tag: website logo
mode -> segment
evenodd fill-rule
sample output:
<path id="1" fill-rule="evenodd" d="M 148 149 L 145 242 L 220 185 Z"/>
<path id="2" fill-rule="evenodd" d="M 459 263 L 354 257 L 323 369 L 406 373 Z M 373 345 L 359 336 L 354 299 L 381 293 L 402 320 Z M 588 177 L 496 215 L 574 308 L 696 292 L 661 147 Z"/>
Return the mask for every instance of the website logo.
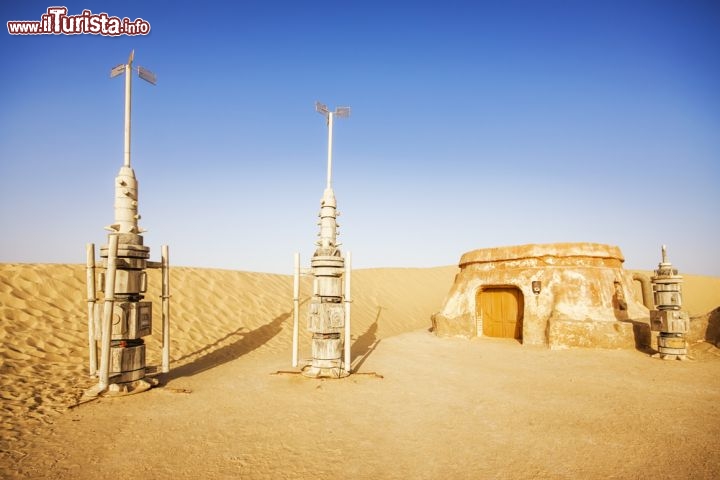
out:
<path id="1" fill-rule="evenodd" d="M 94 14 L 88 9 L 83 10 L 81 14 L 75 15 L 68 15 L 68 8 L 61 6 L 48 7 L 46 13 L 42 15 L 39 21 L 7 21 L 8 33 L 12 35 L 65 35 L 88 34 L 108 36 L 115 36 L 126 35 L 130 36 L 139 35 L 147 35 L 151 28 L 150 23 L 141 18 L 131 20 L 127 17 L 121 18 L 103 13 Z"/>

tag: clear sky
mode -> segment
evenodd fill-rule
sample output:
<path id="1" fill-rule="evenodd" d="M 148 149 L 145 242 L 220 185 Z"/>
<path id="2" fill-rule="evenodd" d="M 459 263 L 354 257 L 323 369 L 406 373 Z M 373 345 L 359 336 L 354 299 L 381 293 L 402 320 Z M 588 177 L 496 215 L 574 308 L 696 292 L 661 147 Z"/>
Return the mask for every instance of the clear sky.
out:
<path id="1" fill-rule="evenodd" d="M 109 68 L 124 62 L 133 48 L 136 62 L 158 74 L 157 87 L 133 79 L 133 165 L 140 184 L 140 213 L 153 260 L 159 258 L 160 244 L 170 244 L 172 264 L 290 274 L 293 252 L 300 251 L 306 264 L 315 247 L 317 214 L 325 180 L 327 130 L 323 118 L 314 111 L 314 102 L 353 107 L 351 118 L 336 122 L 334 141 L 334 188 L 339 203 L 342 249 L 353 251 L 354 267 L 423 267 L 456 264 L 462 253 L 475 249 L 518 244 L 587 241 L 620 246 L 628 268 L 655 269 L 660 258 L 660 246 L 667 243 L 671 260 L 682 272 L 720 276 L 720 4 L 716 1 L 588 1 L 574 0 L 391 2 L 324 0 L 210 2 L 87 1 L 79 2 L 2 1 L 0 47 L 0 262 L 84 263 L 86 242 L 107 243 L 104 227 L 113 221 L 113 182 L 123 158 L 123 79 L 109 79 Z M 52 5 L 64 5 L 75 16 L 84 10 L 150 22 L 148 36 L 49 35 L 12 36 L 4 23 L 10 20 L 38 20 Z"/>

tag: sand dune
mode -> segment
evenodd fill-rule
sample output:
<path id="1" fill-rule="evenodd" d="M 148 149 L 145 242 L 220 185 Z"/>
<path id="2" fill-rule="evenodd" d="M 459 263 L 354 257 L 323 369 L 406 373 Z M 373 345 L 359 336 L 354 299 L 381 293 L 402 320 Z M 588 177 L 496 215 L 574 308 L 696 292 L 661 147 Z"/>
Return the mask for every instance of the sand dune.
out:
<path id="1" fill-rule="evenodd" d="M 85 267 L 80 265 L 6 264 L 0 267 L 0 338 L 2 342 L 0 353 L 0 397 L 2 401 L 0 424 L 3 433 L 0 452 L 21 451 L 28 443 L 20 439 L 26 431 L 32 432 L 74 403 L 93 382 L 87 375 L 88 350 L 86 309 Z M 222 270 L 177 267 L 171 270 L 172 305 L 171 354 L 172 378 L 190 376 L 218 366 L 262 346 L 265 351 L 289 360 L 292 327 L 292 280 L 290 276 Z M 357 271 L 353 277 L 356 296 L 353 317 L 354 344 L 353 356 L 361 356 L 381 338 L 428 326 L 429 314 L 442 300 L 444 286 L 450 283 L 455 267 L 434 269 L 377 269 Z M 149 366 L 160 363 L 159 272 L 150 270 L 148 299 L 152 301 L 156 316 L 152 337 L 146 338 Z M 305 299 L 311 291 L 310 278 L 304 278 L 301 291 Z M 403 298 L 414 295 L 420 300 L 408 307 Z M 309 352 L 309 341 L 300 344 L 304 351 Z"/>
<path id="2" fill-rule="evenodd" d="M 707 343 L 693 345 L 696 362 L 662 363 L 635 351 L 593 351 L 552 352 L 492 339 L 461 340 L 438 339 L 427 332 L 431 314 L 439 309 L 457 271 L 455 267 L 420 269 L 364 269 L 353 273 L 353 367 L 361 373 L 380 372 L 386 379 L 360 374 L 335 383 L 268 374 L 289 368 L 292 321 L 292 277 L 283 275 L 178 267 L 172 269 L 171 371 L 164 387 L 123 399 L 104 399 L 67 411 L 94 382 L 87 376 L 87 331 L 84 265 L 0 265 L 0 473 L 9 478 L 91 478 L 132 467 L 140 450 L 148 457 L 141 462 L 145 478 L 198 478 L 202 471 L 211 479 L 239 474 L 252 478 L 308 478 L 319 472 L 350 478 L 462 478 L 482 476 L 572 478 L 583 472 L 580 464 L 562 466 L 557 459 L 540 461 L 542 428 L 562 430 L 547 454 L 573 448 L 574 435 L 588 435 L 597 441 L 618 438 L 609 448 L 614 460 L 646 439 L 632 437 L 632 416 L 654 415 L 671 407 L 645 396 L 658 385 L 682 390 L 681 404 L 671 410 L 698 441 L 688 440 L 682 450 L 685 467 L 651 459 L 633 460 L 619 472 L 669 472 L 707 479 L 720 474 L 720 455 L 714 447 L 720 434 L 720 414 L 716 401 L 720 392 L 720 350 Z M 504 466 L 497 458 L 484 466 L 475 465 L 468 442 L 477 441 L 477 413 L 484 408 L 498 421 L 485 425 L 483 447 L 491 450 L 487 435 L 505 446 L 502 421 L 526 432 L 517 439 L 518 447 L 537 448 L 533 453 L 508 453 L 515 467 Z M 685 276 L 684 308 L 699 317 L 720 306 L 720 278 Z M 581 422 L 571 428 L 541 418 L 530 398 L 539 390 L 561 409 L 569 402 L 563 388 L 576 405 L 569 410 Z M 159 272 L 151 270 L 149 295 L 156 313 L 153 336 L 148 338 L 148 364 L 160 363 Z M 581 408 L 595 408 L 586 393 L 601 397 L 609 387 L 615 406 L 599 401 L 616 419 L 596 418 L 598 411 L 582 412 Z M 513 390 L 501 399 L 512 412 L 505 412 L 488 398 L 498 400 L 498 384 Z M 343 467 L 321 463 L 327 456 L 347 458 Z M 614 472 L 599 464 L 588 471 L 605 476 Z M 310 294 L 310 279 L 302 282 L 303 300 Z M 703 452 L 687 453 L 703 442 L 710 448 Z M 476 367 L 491 365 L 500 378 Z M 597 454 L 596 446 L 584 445 L 584 453 Z M 681 424 L 653 427 L 675 431 Z M 599 437 L 587 430 L 610 429 Z M 309 351 L 306 334 L 300 346 Z M 646 453 L 662 447 L 647 445 Z M 116 449 L 136 452 L 129 457 Z M 591 382 L 583 371 L 597 376 Z M 632 405 L 620 406 L 630 397 Z"/>

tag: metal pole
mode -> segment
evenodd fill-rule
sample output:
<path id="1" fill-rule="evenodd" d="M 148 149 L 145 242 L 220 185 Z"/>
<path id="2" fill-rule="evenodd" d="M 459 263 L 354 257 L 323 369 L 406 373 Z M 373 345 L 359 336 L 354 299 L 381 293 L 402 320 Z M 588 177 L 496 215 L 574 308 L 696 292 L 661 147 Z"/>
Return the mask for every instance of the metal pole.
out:
<path id="1" fill-rule="evenodd" d="M 118 243 L 118 237 L 114 234 L 109 234 L 109 242 L 104 294 L 105 298 L 102 327 L 100 369 L 100 377 L 97 394 L 103 391 L 109 386 L 109 372 L 112 319 L 114 303 L 114 296 Z"/>
<path id="2" fill-rule="evenodd" d="M 300 265 L 300 255 L 296 252 L 294 255 L 294 271 L 293 294 L 293 327 L 292 350 L 292 365 L 294 369 L 298 364 L 298 355 L 299 319 L 299 287 Z"/>
<path id="3" fill-rule="evenodd" d="M 346 252 L 345 265 L 345 327 L 344 350 L 344 360 L 345 370 L 349 375 L 351 372 L 351 304 L 351 252 Z"/>
<path id="4" fill-rule="evenodd" d="M 124 142 L 124 167 L 130 167 L 130 163 L 131 121 L 131 92 L 132 70 L 132 65 L 134 54 L 134 49 L 131 54 L 128 62 L 125 67 L 125 97 Z"/>
<path id="5" fill-rule="evenodd" d="M 162 324 L 163 336 L 162 359 L 162 373 L 169 373 L 170 339 L 170 274 L 169 247 L 166 245 L 161 245 L 162 288 Z"/>
<path id="6" fill-rule="evenodd" d="M 331 188 L 332 168 L 332 144 L 333 122 L 333 112 L 328 112 L 328 155 L 327 178 L 327 188 Z"/>
<path id="7" fill-rule="evenodd" d="M 96 302 L 95 277 L 95 245 L 89 242 L 86 246 L 86 260 L 87 270 L 86 274 L 87 294 L 88 331 L 89 349 L 89 373 L 91 377 L 97 373 L 97 347 L 95 338 L 94 319 L 94 307 Z"/>

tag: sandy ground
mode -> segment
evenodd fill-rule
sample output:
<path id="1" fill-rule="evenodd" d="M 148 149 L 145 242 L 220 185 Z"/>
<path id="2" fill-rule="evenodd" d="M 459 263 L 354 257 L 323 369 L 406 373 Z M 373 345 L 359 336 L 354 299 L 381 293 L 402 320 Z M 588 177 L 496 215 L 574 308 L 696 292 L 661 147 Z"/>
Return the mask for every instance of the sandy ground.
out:
<path id="1" fill-rule="evenodd" d="M 277 371 L 290 370 L 292 283 L 290 276 L 189 268 L 172 269 L 172 370 L 157 388 L 134 396 L 101 399 L 75 406 L 84 389 L 95 383 L 87 374 L 84 267 L 75 265 L 0 265 L 0 478 L 99 478 L 110 475 L 141 475 L 145 478 L 574 478 L 720 478 L 720 349 L 705 341 L 692 344 L 693 362 L 661 361 L 635 350 L 550 350 L 501 339 L 482 338 L 471 340 L 438 338 L 428 332 L 430 314 L 439 309 L 457 268 L 357 270 L 353 277 L 353 355 L 356 374 L 341 380 L 311 380 Z M 686 276 L 684 304 L 693 315 L 704 314 L 720 306 L 720 278 Z M 147 339 L 149 365 L 159 362 L 159 306 L 156 302 L 155 335 Z M 149 299 L 157 300 L 160 275 L 151 271 Z"/>

